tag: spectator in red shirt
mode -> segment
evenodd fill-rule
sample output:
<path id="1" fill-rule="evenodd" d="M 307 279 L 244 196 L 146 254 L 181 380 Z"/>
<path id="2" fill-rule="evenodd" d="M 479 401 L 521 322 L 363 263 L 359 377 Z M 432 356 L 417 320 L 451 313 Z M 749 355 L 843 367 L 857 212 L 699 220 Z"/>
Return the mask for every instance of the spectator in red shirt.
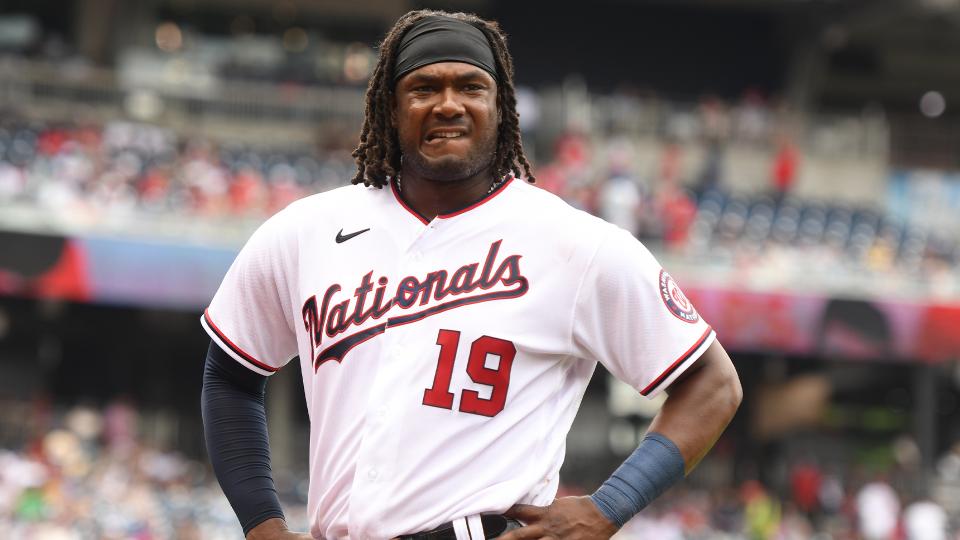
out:
<path id="1" fill-rule="evenodd" d="M 696 216 L 696 205 L 682 189 L 672 188 L 663 191 L 659 196 L 659 214 L 661 219 L 664 243 L 671 248 L 681 248 L 686 244 L 691 226 Z"/>
<path id="2" fill-rule="evenodd" d="M 782 199 L 786 195 L 790 192 L 795 181 L 799 162 L 799 154 L 794 144 L 788 137 L 785 136 L 780 138 L 778 145 L 778 150 L 773 160 L 771 175 L 775 194 L 778 200 Z"/>
<path id="3" fill-rule="evenodd" d="M 818 510 L 820 489 L 822 480 L 822 475 L 818 466 L 811 461 L 804 460 L 795 464 L 790 474 L 791 493 L 795 506 L 809 517 L 813 516 L 814 512 Z"/>
<path id="4" fill-rule="evenodd" d="M 264 194 L 264 189 L 262 177 L 258 172 L 250 168 L 244 168 L 235 175 L 229 186 L 228 191 L 231 213 L 238 215 L 242 215 L 254 212 L 258 212 L 262 210 L 262 206 Z"/>

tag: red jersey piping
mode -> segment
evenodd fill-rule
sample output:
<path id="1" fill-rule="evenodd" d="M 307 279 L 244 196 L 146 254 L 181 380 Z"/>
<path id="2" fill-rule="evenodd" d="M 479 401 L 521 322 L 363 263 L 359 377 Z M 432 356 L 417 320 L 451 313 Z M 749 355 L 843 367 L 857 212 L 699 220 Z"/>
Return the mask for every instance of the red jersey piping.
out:
<path id="1" fill-rule="evenodd" d="M 277 372 L 278 368 L 272 367 L 257 360 L 251 355 L 235 344 L 215 325 L 207 310 L 204 310 L 204 316 L 206 321 L 215 334 L 234 352 L 247 361 L 259 368 L 271 372 Z"/>
<path id="2" fill-rule="evenodd" d="M 428 225 L 429 223 L 426 219 L 413 209 L 404 201 L 396 187 L 396 182 L 391 179 L 390 183 L 391 189 L 395 197 L 399 204 L 411 214 L 425 225 Z"/>
<path id="3" fill-rule="evenodd" d="M 651 383 L 641 391 L 641 395 L 647 395 L 667 378 L 681 365 L 690 358 L 693 353 L 702 346 L 714 330 L 709 325 L 703 335 L 685 352 Z"/>
<path id="4" fill-rule="evenodd" d="M 476 208 L 490 201 L 498 195 L 514 180 L 514 176 L 510 175 L 506 180 L 491 193 L 488 194 L 478 201 L 467 207 L 450 213 L 437 215 L 437 218 L 444 219 L 450 218 L 467 212 Z"/>
<path id="5" fill-rule="evenodd" d="M 510 174 L 506 181 L 499 186 L 491 193 L 487 194 L 479 200 L 464 208 L 445 214 L 438 214 L 436 217 L 440 219 L 445 219 L 454 217 L 463 214 L 480 206 L 491 200 L 503 191 L 515 178 L 514 174 Z M 396 186 L 396 182 L 392 180 L 390 182 L 391 189 L 396 199 L 404 209 L 405 209 L 422 223 L 428 225 L 429 221 L 406 203 L 401 196 Z"/>

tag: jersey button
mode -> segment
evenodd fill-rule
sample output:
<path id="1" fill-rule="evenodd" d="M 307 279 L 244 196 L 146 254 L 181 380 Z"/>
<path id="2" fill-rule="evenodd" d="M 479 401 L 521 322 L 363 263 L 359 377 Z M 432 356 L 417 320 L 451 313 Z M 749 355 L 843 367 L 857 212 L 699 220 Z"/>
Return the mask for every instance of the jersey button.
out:
<path id="1" fill-rule="evenodd" d="M 370 468 L 368 472 L 368 476 L 371 480 L 375 480 L 378 476 L 378 472 L 374 469 Z"/>

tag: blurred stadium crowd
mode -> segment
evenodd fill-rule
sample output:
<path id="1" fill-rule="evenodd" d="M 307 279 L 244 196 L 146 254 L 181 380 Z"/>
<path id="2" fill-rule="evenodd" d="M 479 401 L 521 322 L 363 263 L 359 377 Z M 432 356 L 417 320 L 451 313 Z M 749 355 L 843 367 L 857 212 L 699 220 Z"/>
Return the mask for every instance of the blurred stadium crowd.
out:
<path id="1" fill-rule="evenodd" d="M 242 530 L 206 464 L 187 458 L 174 450 L 154 448 L 146 444 L 138 432 L 138 412 L 126 402 L 118 401 L 103 409 L 79 407 L 54 415 L 44 404 L 37 404 L 28 411 L 32 435 L 22 447 L 0 450 L 0 529 L 9 540 L 164 539 L 227 539 L 242 536 Z M 294 483 L 284 492 L 288 519 L 303 529 L 305 522 L 305 485 Z M 284 487 L 286 478 L 278 476 L 279 486 Z"/>
<path id="2" fill-rule="evenodd" d="M 104 126 L 52 125 L 7 122 L 0 127 L 0 203 L 28 203 L 47 211 L 77 216 L 82 220 L 102 220 L 119 214 L 135 219 L 139 213 L 218 218 L 250 216 L 262 219 L 305 195 L 341 185 L 353 166 L 348 156 L 329 153 L 292 152 L 289 148 L 276 151 L 219 145 L 209 140 L 180 141 L 161 127 L 119 122 Z"/>
<path id="3" fill-rule="evenodd" d="M 754 103 L 746 117 L 736 137 L 710 132 L 722 102 L 709 99 L 686 130 L 685 138 L 706 146 L 708 151 L 689 157 L 691 144 L 681 144 L 667 133 L 655 139 L 656 154 L 645 153 L 623 135 L 606 135 L 602 129 L 588 136 L 568 130 L 536 165 L 540 186 L 563 197 L 571 204 L 630 230 L 651 245 L 693 260 L 740 268 L 747 274 L 761 272 L 778 280 L 781 287 L 796 286 L 795 271 L 803 262 L 816 261 L 828 276 L 878 277 L 886 282 L 919 289 L 924 296 L 953 297 L 960 294 L 960 249 L 951 231 L 919 227 L 869 201 L 849 202 L 794 195 L 803 149 L 782 135 L 779 145 L 762 145 L 759 135 L 777 132 L 772 112 Z M 303 196 L 346 184 L 355 172 L 348 139 L 326 148 L 294 148 L 244 144 L 201 137 L 183 137 L 156 125 L 126 122 L 104 124 L 54 123 L 8 119 L 0 123 L 0 207 L 28 206 L 81 227 L 111 222 L 122 229 L 126 222 L 148 222 L 153 218 L 186 217 L 224 222 L 256 222 Z M 769 164 L 769 184 L 761 189 L 741 189 L 734 179 L 724 178 L 724 148 L 729 137 L 738 144 L 755 145 Z M 681 175 L 681 161 L 693 161 L 688 177 Z M 687 115 L 671 116 L 674 124 Z"/>

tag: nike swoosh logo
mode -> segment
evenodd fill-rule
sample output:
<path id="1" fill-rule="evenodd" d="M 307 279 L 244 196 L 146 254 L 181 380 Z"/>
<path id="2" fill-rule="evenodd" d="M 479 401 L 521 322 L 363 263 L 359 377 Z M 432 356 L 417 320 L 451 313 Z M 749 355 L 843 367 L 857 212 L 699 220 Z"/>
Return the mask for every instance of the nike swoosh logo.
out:
<path id="1" fill-rule="evenodd" d="M 336 242 L 339 244 L 370 230 L 370 228 L 360 230 L 349 234 L 343 235 L 343 228 L 339 231 L 336 237 Z"/>

